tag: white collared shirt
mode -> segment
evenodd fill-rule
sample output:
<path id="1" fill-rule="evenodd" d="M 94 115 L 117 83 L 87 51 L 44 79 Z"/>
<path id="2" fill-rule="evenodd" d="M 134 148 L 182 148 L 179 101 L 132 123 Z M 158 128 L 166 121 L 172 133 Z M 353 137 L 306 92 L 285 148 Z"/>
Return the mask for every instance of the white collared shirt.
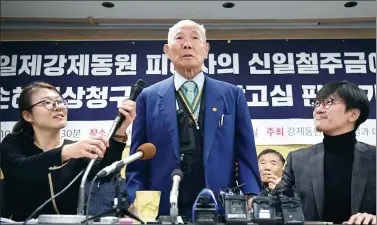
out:
<path id="1" fill-rule="evenodd" d="M 177 72 L 175 72 L 174 77 L 174 83 L 176 91 L 180 91 L 179 90 L 184 83 L 188 80 L 181 75 Z M 192 81 L 193 81 L 197 84 L 198 88 L 198 92 L 199 94 L 202 90 L 204 85 L 204 80 L 205 78 L 203 72 L 200 72 L 199 74 L 194 77 Z M 178 111 L 179 107 L 177 100 L 176 101 L 176 108 Z M 199 129 L 199 127 L 197 121 L 195 121 L 196 123 L 197 129 Z"/>
<path id="2" fill-rule="evenodd" d="M 189 81 L 177 72 L 175 72 L 174 77 L 174 84 L 176 91 L 180 91 L 179 90 L 183 84 L 187 81 Z M 198 88 L 198 94 L 203 88 L 204 84 L 204 80 L 205 78 L 203 72 L 201 72 L 191 80 L 195 82 Z"/>

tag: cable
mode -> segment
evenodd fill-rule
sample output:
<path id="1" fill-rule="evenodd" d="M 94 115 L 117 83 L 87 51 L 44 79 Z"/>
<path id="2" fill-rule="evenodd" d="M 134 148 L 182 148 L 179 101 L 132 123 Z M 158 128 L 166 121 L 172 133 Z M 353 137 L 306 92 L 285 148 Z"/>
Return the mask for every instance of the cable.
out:
<path id="1" fill-rule="evenodd" d="M 281 198 L 280 200 L 281 204 L 281 208 L 291 209 L 299 207 L 301 207 L 301 203 L 300 199 L 288 198 Z"/>
<path id="2" fill-rule="evenodd" d="M 95 181 L 98 177 L 97 174 L 93 179 L 90 185 L 90 187 L 88 195 L 87 202 L 86 207 L 87 205 L 86 211 L 86 215 L 85 224 L 88 225 L 89 210 L 91 195 L 93 186 Z"/>
<path id="3" fill-rule="evenodd" d="M 280 196 L 291 197 L 295 198 L 296 192 L 296 191 L 295 187 L 290 187 L 276 186 L 276 188 L 270 192 L 274 196 Z"/>
<path id="4" fill-rule="evenodd" d="M 32 213 L 30 214 L 24 222 L 23 225 L 27 224 L 27 223 L 30 219 L 34 217 L 35 214 L 39 212 L 42 208 L 55 198 L 57 197 L 66 191 L 83 173 L 84 171 L 83 169 L 67 186 L 58 193 L 46 201 L 40 206 Z"/>

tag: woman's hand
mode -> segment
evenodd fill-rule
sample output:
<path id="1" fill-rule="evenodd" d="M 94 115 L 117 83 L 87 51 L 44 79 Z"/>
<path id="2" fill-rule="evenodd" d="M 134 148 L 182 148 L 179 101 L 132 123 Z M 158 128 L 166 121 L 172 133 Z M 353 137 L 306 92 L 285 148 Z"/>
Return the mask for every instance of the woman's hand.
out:
<path id="1" fill-rule="evenodd" d="M 109 146 L 109 142 L 105 136 L 101 136 L 99 137 L 91 137 L 87 139 L 81 140 L 72 144 L 70 144 L 63 146 L 62 151 L 61 153 L 63 162 L 64 162 L 70 159 L 77 158 L 88 158 L 92 159 L 103 158 L 104 155 L 106 150 Z"/>
<path id="2" fill-rule="evenodd" d="M 136 102 L 129 100 L 125 99 L 119 107 L 119 111 L 123 116 L 124 114 L 125 118 L 122 123 L 121 125 L 116 132 L 117 136 L 118 135 L 124 136 L 129 125 L 133 122 L 136 117 Z"/>

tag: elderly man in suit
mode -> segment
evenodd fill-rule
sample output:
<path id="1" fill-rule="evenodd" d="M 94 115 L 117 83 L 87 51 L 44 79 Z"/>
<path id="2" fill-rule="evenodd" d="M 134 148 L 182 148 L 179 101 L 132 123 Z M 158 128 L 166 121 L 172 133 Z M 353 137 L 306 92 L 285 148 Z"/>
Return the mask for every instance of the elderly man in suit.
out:
<path id="1" fill-rule="evenodd" d="M 355 84 L 347 81 L 336 81 L 327 84 L 318 92 L 314 106 L 313 116 L 316 129 L 324 134 L 323 142 L 309 147 L 288 153 L 287 161 L 282 180 L 277 186 L 288 188 L 295 188 L 302 201 L 305 221 L 328 221 L 338 224 L 342 223 L 353 224 L 376 224 L 376 151 L 375 147 L 357 141 L 355 131 L 369 116 L 369 103 L 366 93 Z"/>
<path id="2" fill-rule="evenodd" d="M 206 36 L 204 27 L 190 20 L 183 20 L 171 27 L 168 34 L 168 43 L 164 45 L 163 51 L 173 63 L 175 70 L 174 75 L 143 90 L 137 100 L 137 117 L 133 124 L 130 155 L 142 144 L 148 142 L 153 143 L 157 149 L 156 155 L 150 161 L 137 161 L 129 165 L 126 170 L 128 201 L 132 203 L 135 199 L 135 192 L 141 190 L 161 190 L 161 197 L 159 211 L 159 215 L 169 215 L 169 194 L 172 186 L 171 171 L 180 167 L 185 175 L 180 185 L 178 202 L 180 214 L 190 218 L 193 204 L 199 192 L 204 188 L 209 188 L 217 195 L 221 189 L 232 186 L 235 182 L 235 160 L 239 162 L 239 184 L 244 183 L 241 190 L 250 197 L 261 192 L 261 184 L 251 121 L 246 99 L 242 90 L 234 85 L 213 79 L 202 73 L 203 62 L 208 57 L 209 45 L 206 41 Z"/>

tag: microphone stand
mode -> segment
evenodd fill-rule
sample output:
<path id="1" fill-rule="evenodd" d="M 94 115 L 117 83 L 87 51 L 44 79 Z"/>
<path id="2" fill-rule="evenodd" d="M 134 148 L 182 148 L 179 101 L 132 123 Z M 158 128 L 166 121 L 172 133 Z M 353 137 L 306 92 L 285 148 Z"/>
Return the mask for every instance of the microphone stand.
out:
<path id="1" fill-rule="evenodd" d="M 174 224 L 182 224 L 183 222 L 182 218 L 178 215 L 178 210 L 177 203 L 173 203 L 172 205 L 171 203 L 170 214 L 170 222 Z"/>
<path id="2" fill-rule="evenodd" d="M 172 218 L 176 218 L 178 215 L 178 208 L 176 203 L 172 203 L 174 204 L 171 204 L 170 211 L 170 215 Z"/>
<path id="3" fill-rule="evenodd" d="M 79 193 L 78 207 L 77 211 L 77 215 L 84 215 L 85 192 L 85 185 L 90 171 L 94 164 L 96 159 L 91 159 L 85 171 L 80 184 Z M 109 132 L 108 131 L 107 139 L 110 140 L 115 132 L 120 126 L 121 125 L 119 121 L 121 120 L 121 117 L 117 116 L 114 121 L 112 126 Z"/>
<path id="4" fill-rule="evenodd" d="M 85 189 L 85 185 L 90 171 L 94 164 L 95 160 L 96 159 L 91 159 L 85 171 L 80 184 L 79 195 L 77 214 L 78 215 L 84 215 Z M 135 101 L 137 97 L 141 92 L 143 89 L 145 85 L 145 81 L 141 79 L 139 79 L 135 85 L 131 88 L 131 92 L 130 97 L 129 99 Z M 113 124 L 109 132 L 108 131 L 107 139 L 110 140 L 113 136 L 116 131 L 120 126 L 122 121 L 125 119 L 124 115 L 118 113 L 118 115 L 114 120 Z"/>
<path id="5" fill-rule="evenodd" d="M 97 159 L 91 159 L 85 171 L 80 184 L 79 193 L 78 206 L 77 211 L 77 215 L 59 215 L 51 214 L 53 215 L 47 214 L 45 215 L 43 214 L 38 217 L 38 222 L 40 223 L 57 224 L 57 223 L 62 224 L 80 224 L 81 222 L 86 220 L 85 211 L 84 213 L 85 193 L 85 185 L 90 171 L 94 164 L 96 160 Z M 112 137 L 115 131 L 119 128 L 121 124 L 120 122 L 123 118 L 119 116 L 118 115 L 115 119 L 113 124 L 107 136 L 108 141 Z"/>
<path id="6" fill-rule="evenodd" d="M 129 217 L 138 221 L 142 224 L 144 224 L 144 222 L 138 217 L 129 211 L 128 208 L 129 206 L 126 199 L 126 196 L 122 196 L 120 189 L 120 185 L 122 180 L 120 173 L 121 168 L 118 169 L 114 171 L 115 187 L 115 195 L 113 208 L 89 218 L 86 220 L 82 221 L 82 223 L 86 223 L 87 221 L 94 220 L 101 217 L 112 215 L 119 218 L 123 218 L 125 216 L 129 216 Z"/>
<path id="7" fill-rule="evenodd" d="M 178 201 L 177 196 L 174 196 L 175 201 L 171 203 L 170 211 L 170 215 L 168 216 L 160 216 L 158 220 L 159 223 L 164 224 L 184 224 L 183 220 L 181 216 L 179 216 L 178 203 Z"/>

